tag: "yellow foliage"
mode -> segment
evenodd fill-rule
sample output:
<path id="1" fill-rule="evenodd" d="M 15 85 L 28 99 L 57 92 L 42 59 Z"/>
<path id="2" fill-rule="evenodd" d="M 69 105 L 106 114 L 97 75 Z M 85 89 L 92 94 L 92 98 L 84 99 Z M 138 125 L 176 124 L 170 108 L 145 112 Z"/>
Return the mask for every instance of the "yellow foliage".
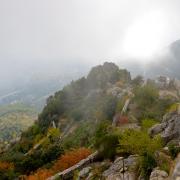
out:
<path id="1" fill-rule="evenodd" d="M 57 128 L 49 128 L 48 131 L 47 135 L 48 137 L 57 138 L 60 136 L 60 130 Z"/>
<path id="2" fill-rule="evenodd" d="M 0 168 L 1 172 L 3 169 L 3 171 L 10 170 L 14 169 L 14 167 L 13 163 L 5 162 L 0 162 Z"/>
<path id="3" fill-rule="evenodd" d="M 180 105 L 179 103 L 174 103 L 174 105 L 173 103 L 167 111 L 170 112 L 174 112 L 178 111 L 178 109 Z"/>

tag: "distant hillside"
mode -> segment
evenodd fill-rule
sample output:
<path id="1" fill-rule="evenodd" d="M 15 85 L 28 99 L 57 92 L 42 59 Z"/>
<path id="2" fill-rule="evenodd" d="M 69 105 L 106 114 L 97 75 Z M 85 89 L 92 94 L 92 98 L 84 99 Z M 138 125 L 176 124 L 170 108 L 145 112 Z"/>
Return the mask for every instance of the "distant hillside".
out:
<path id="1" fill-rule="evenodd" d="M 70 72 L 72 73 L 66 73 L 62 75 L 49 76 L 45 75 L 40 76 L 37 75 L 32 77 L 27 83 L 23 84 L 23 83 L 18 87 L 14 88 L 13 90 L 9 91 L 9 88 L 5 93 L 5 91 L 0 94 L 0 105 L 6 105 L 14 103 L 21 103 L 34 107 L 37 111 L 41 111 L 46 102 L 46 99 L 55 92 L 60 89 L 65 85 L 69 83 L 72 79 L 77 78 L 81 75 L 80 74 L 75 72 Z"/>
<path id="2" fill-rule="evenodd" d="M 18 137 L 20 137 L 21 133 L 34 123 L 37 117 L 37 112 L 33 108 L 26 106 L 22 104 L 17 104 L 17 103 L 15 104 L 3 106 L 0 106 L 0 144 L 5 144 Z"/>

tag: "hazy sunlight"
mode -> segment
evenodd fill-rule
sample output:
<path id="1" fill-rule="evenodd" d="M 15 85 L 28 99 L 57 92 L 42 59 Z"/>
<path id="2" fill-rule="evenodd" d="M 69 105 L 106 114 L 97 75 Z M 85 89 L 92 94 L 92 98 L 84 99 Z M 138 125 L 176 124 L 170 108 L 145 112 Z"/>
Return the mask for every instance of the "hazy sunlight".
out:
<path id="1" fill-rule="evenodd" d="M 158 11 L 157 11 L 146 14 L 142 17 L 133 23 L 128 29 L 125 36 L 124 41 L 123 47 L 124 53 L 128 55 L 129 56 L 138 58 L 142 59 L 147 58 L 146 61 L 148 61 L 149 57 L 153 55 L 156 51 L 162 48 L 162 38 L 164 37 L 165 25 L 165 21 L 164 17 L 162 13 Z M 143 61 L 145 60 L 140 60 Z"/>

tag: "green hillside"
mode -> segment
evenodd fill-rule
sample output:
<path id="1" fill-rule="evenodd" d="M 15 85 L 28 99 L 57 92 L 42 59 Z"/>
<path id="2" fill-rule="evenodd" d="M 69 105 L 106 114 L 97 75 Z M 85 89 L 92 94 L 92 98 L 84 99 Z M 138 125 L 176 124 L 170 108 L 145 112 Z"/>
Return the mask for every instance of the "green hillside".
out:
<path id="1" fill-rule="evenodd" d="M 107 159 L 112 163 L 116 157 L 122 157 L 127 158 L 128 156 L 138 154 L 139 158 L 138 165 L 134 171 L 137 176 L 142 176 L 146 179 L 148 179 L 153 169 L 157 166 L 169 173 L 171 168 L 167 166 L 168 162 L 167 159 L 160 161 L 156 158 L 156 152 L 162 152 L 166 142 L 159 135 L 152 137 L 148 134 L 149 129 L 154 125 L 161 123 L 165 114 L 173 112 L 176 118 L 177 104 L 179 97 L 173 98 L 169 95 L 165 96 L 161 96 L 163 90 L 170 92 L 176 93 L 176 87 L 170 84 L 160 88 L 156 82 L 152 80 L 144 81 L 142 77 L 131 79 L 130 73 L 127 70 L 121 69 L 113 63 L 106 63 L 92 68 L 87 76 L 72 82 L 59 91 L 47 99 L 47 103 L 42 112 L 39 114 L 38 119 L 32 126 L 22 133 L 21 139 L 0 156 L 0 175 L 5 179 L 13 179 L 20 176 L 26 179 L 44 180 L 49 177 L 72 166 L 88 156 L 91 152 L 98 151 L 99 168 L 94 167 L 93 172 L 93 179 L 102 178 L 103 173 L 109 166 L 100 165 L 102 161 L 105 163 Z M 24 114 L 30 111 L 18 111 L 18 115 L 29 122 L 28 117 Z M 5 118 L 15 120 L 17 115 L 14 111 Z M 178 151 L 173 145 L 173 157 L 176 157 Z M 7 163 L 9 168 L 2 169 Z M 73 173 L 75 179 L 77 171 Z M 170 154 L 166 155 L 171 159 Z M 33 111 L 31 111 L 30 115 L 33 115 Z M 69 179 L 73 179 L 72 175 Z"/>

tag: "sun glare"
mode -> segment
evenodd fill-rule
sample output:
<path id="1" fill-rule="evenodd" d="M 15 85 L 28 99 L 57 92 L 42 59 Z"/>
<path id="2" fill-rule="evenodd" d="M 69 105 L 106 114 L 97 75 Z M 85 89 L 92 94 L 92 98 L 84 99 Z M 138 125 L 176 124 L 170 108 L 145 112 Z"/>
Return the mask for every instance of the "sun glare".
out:
<path id="1" fill-rule="evenodd" d="M 165 21 L 164 17 L 162 13 L 158 11 L 155 12 L 153 12 L 146 14 L 142 17 L 136 20 L 128 29 L 125 35 L 123 47 L 124 53 L 129 56 L 132 57 L 145 59 L 141 61 L 148 61 L 147 59 L 151 57 L 154 53 L 160 49 L 162 44 L 162 38 L 164 37 L 165 25 Z"/>

